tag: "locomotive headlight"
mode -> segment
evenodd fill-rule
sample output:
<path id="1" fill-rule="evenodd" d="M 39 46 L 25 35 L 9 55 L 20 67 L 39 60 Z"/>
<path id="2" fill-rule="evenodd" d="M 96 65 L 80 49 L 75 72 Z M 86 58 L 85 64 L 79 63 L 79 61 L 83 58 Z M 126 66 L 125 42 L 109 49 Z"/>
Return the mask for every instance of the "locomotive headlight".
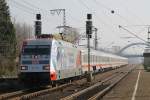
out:
<path id="1" fill-rule="evenodd" d="M 28 66 L 21 66 L 21 70 L 28 70 Z"/>
<path id="2" fill-rule="evenodd" d="M 49 70 L 50 69 L 50 65 L 44 65 L 43 68 L 43 70 Z"/>

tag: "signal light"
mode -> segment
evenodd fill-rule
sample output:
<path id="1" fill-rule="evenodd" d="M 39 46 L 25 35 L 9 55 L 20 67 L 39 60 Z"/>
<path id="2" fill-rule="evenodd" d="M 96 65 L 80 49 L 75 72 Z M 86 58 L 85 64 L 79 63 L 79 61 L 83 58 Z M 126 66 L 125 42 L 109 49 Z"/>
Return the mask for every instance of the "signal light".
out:
<path id="1" fill-rule="evenodd" d="M 89 38 L 93 38 L 92 37 L 91 33 L 90 35 L 88 35 Z"/>
<path id="2" fill-rule="evenodd" d="M 92 30 L 92 21 L 86 21 L 86 33 L 88 36 L 89 34 L 91 38 Z"/>
<path id="3" fill-rule="evenodd" d="M 35 34 L 36 36 L 41 35 L 41 23 L 42 25 L 41 21 L 35 21 Z"/>
<path id="4" fill-rule="evenodd" d="M 35 29 L 35 36 L 38 37 L 36 36 L 41 35 L 41 31 L 42 29 L 41 24 L 42 26 L 41 18 L 41 14 L 36 14 Z"/>
<path id="5" fill-rule="evenodd" d="M 92 14 L 87 14 L 87 18 L 88 20 L 92 19 Z"/>
<path id="6" fill-rule="evenodd" d="M 41 20 L 41 14 L 36 14 L 36 18 L 37 20 Z"/>

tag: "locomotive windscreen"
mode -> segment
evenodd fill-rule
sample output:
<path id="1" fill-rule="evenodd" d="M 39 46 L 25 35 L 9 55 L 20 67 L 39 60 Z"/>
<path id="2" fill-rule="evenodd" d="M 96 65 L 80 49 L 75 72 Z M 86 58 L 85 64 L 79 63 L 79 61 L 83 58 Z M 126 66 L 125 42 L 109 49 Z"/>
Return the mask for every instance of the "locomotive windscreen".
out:
<path id="1" fill-rule="evenodd" d="M 48 45 L 27 45 L 23 47 L 22 54 L 25 55 L 49 55 L 50 53 L 50 46 Z"/>

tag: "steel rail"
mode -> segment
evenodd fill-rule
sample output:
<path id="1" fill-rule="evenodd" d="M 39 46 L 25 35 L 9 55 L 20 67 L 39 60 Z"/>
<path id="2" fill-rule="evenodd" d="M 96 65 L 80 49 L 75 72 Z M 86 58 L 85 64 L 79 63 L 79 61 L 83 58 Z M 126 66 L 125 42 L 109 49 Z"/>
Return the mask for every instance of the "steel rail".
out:
<path id="1" fill-rule="evenodd" d="M 91 99 L 99 97 L 99 94 L 103 96 L 104 94 L 119 82 L 132 71 L 135 67 L 134 67 L 128 71 L 122 72 L 124 71 L 121 71 L 112 76 L 111 76 L 104 80 L 95 84 L 95 85 L 89 87 L 85 89 L 75 93 L 66 97 L 61 99 L 62 100 L 75 100 L 80 96 L 84 95 L 90 91 L 94 91 L 92 90 L 96 89 L 104 84 L 109 81 L 116 78 L 117 77 L 118 77 L 117 81 L 115 80 L 116 81 L 111 83 L 110 81 L 110 85 L 105 88 L 106 89 L 101 90 L 101 92 L 97 93 L 98 94 L 93 96 L 95 97 L 90 97 L 92 98 L 88 100 L 93 100 Z M 117 76 L 122 75 L 119 77 Z"/>
<path id="2" fill-rule="evenodd" d="M 100 92 L 96 94 L 87 100 L 99 100 L 101 98 L 108 92 L 116 85 L 124 78 L 131 72 L 128 72 L 120 78 L 109 86 Z"/>
<path id="3" fill-rule="evenodd" d="M 30 99 L 41 95 L 55 91 L 61 90 L 62 89 L 72 84 L 70 83 L 66 84 L 64 84 L 57 87 L 51 88 L 46 89 L 38 91 L 31 93 L 33 92 L 29 93 L 25 93 L 25 91 L 29 91 L 33 89 L 27 89 L 14 92 L 10 93 L 8 93 L 0 95 L 0 100 L 4 100 L 8 99 L 19 100 Z"/>
<path id="4" fill-rule="evenodd" d="M 60 85 L 60 86 L 48 89 L 43 90 L 36 92 L 24 95 L 20 97 L 20 100 L 26 100 L 31 99 L 35 97 L 40 96 L 44 94 L 56 91 L 63 90 L 63 88 L 70 86 L 72 83 L 68 83 L 66 84 Z"/>
<path id="5" fill-rule="evenodd" d="M 7 93 L 0 95 L 0 100 L 5 100 L 15 96 L 19 95 L 23 93 L 23 91 L 27 91 L 25 90 L 20 90 L 15 92 L 9 93 Z"/>
<path id="6" fill-rule="evenodd" d="M 61 90 L 61 91 L 66 87 L 70 86 L 72 83 L 66 83 L 68 84 L 64 84 L 57 87 L 46 89 L 34 92 L 27 93 L 23 92 L 27 90 L 23 90 L 15 92 L 2 95 L 0 95 L 0 100 L 9 99 L 10 98 L 14 98 L 18 100 L 27 99 L 31 99 L 36 97 L 39 96 L 50 93 L 52 93 L 52 92 Z M 100 84 L 102 85 L 114 77 L 118 75 L 119 74 L 115 74 L 121 72 L 121 70 L 118 71 L 120 72 L 116 72 L 114 73 L 110 76 L 107 76 L 109 77 L 95 84 L 95 87 L 97 84 L 97 87 L 99 83 Z"/>

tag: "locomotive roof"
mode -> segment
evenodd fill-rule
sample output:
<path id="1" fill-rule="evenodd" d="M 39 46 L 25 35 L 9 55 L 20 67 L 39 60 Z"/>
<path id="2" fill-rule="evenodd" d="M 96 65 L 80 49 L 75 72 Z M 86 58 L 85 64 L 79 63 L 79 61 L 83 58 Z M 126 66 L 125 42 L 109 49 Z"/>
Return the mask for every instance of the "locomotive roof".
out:
<path id="1" fill-rule="evenodd" d="M 50 45 L 52 41 L 51 39 L 28 39 L 30 40 L 25 40 L 24 43 L 28 45 L 45 45 L 43 44 L 47 45 Z"/>
<path id="2" fill-rule="evenodd" d="M 37 38 L 39 39 L 32 39 L 24 41 L 25 42 L 27 43 L 25 44 L 32 45 L 50 45 L 53 43 L 51 42 L 56 42 L 58 44 L 62 46 L 69 47 L 73 47 L 77 48 L 77 46 L 76 46 L 71 43 L 65 41 L 59 40 L 52 38 L 54 39 L 50 38 L 52 39 L 47 39 L 43 38 L 45 39 L 41 39 Z"/>

